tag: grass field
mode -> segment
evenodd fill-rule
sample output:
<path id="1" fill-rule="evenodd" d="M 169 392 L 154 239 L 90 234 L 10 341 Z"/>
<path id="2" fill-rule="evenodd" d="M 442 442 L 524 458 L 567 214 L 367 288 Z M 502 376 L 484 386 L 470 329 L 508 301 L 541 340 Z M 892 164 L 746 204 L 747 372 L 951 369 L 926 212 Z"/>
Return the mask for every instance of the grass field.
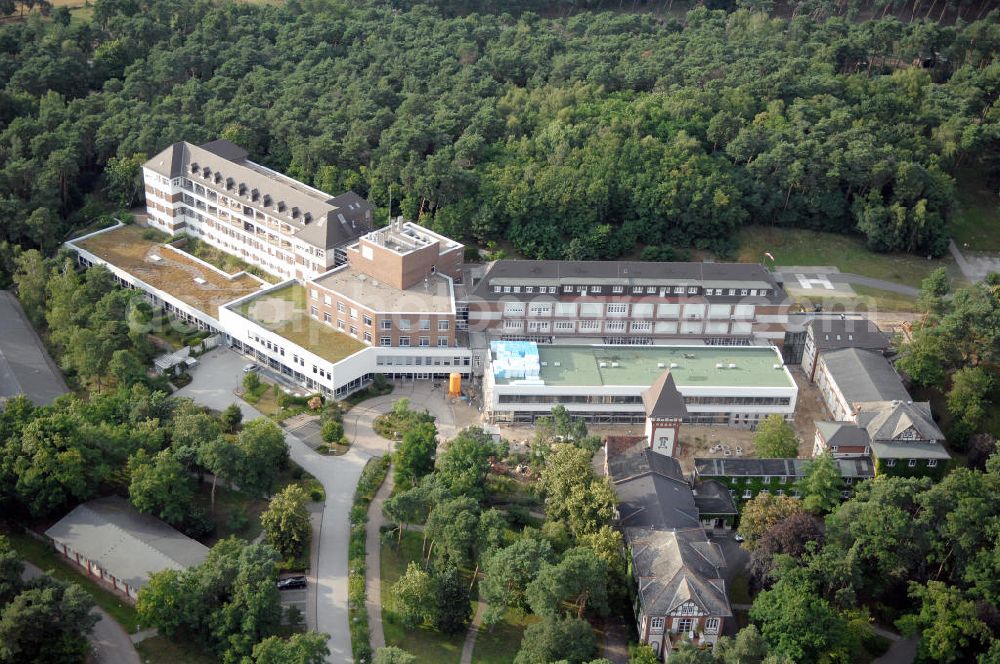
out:
<path id="1" fill-rule="evenodd" d="M 880 254 L 869 251 L 860 238 L 808 230 L 779 227 L 750 226 L 742 229 L 738 235 L 740 247 L 737 260 L 748 262 L 760 262 L 765 251 L 772 253 L 778 266 L 835 266 L 842 271 L 918 287 L 923 279 L 938 267 L 946 267 L 954 278 L 960 276 L 957 266 L 950 257 L 930 260 L 923 257 L 904 254 Z"/>
<path id="2" fill-rule="evenodd" d="M 958 206 L 952 222 L 951 235 L 960 249 L 973 251 L 1000 252 L 1000 197 L 995 190 L 991 189 L 979 174 L 969 168 L 956 173 Z"/>
<path id="3" fill-rule="evenodd" d="M 918 310 L 916 299 L 892 292 L 860 285 L 851 285 L 857 296 L 851 297 L 814 297 L 803 295 L 796 296 L 794 300 L 808 310 L 817 305 L 822 305 L 824 311 L 880 312 L 913 312 Z"/>
<path id="4" fill-rule="evenodd" d="M 411 629 L 403 625 L 391 610 L 391 586 L 401 577 L 410 561 L 420 559 L 422 539 L 421 532 L 407 532 L 403 534 L 401 551 L 397 551 L 393 544 L 383 544 L 380 553 L 381 577 L 381 601 L 383 608 L 383 626 L 387 645 L 394 645 L 404 649 L 416 657 L 417 661 L 438 664 L 458 663 L 460 659 L 465 633 L 448 636 L 428 628 Z"/>
<path id="5" fill-rule="evenodd" d="M 6 535 L 20 556 L 60 580 L 76 583 L 85 589 L 93 598 L 96 604 L 102 608 L 130 633 L 138 630 L 138 618 L 134 608 L 112 592 L 108 590 L 86 575 L 82 570 L 60 556 L 51 548 L 44 543 L 24 534 L 18 533 Z"/>
<path id="6" fill-rule="evenodd" d="M 535 616 L 522 615 L 514 611 L 508 611 L 503 622 L 499 623 L 491 628 L 484 627 L 479 631 L 473 653 L 472 660 L 474 664 L 511 664 L 516 656 L 525 628 L 533 622 L 538 622 L 539 618 Z"/>

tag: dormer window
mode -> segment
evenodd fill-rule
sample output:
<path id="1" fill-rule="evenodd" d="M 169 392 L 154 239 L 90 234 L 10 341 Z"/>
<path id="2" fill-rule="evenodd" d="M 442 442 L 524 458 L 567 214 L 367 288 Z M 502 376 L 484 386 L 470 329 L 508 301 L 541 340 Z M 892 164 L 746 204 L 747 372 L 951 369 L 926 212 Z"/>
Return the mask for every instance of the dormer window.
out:
<path id="1" fill-rule="evenodd" d="M 223 177 L 221 173 L 217 171 L 216 171 L 214 175 L 214 181 L 217 185 L 218 184 L 222 181 Z"/>
<path id="2" fill-rule="evenodd" d="M 194 174 L 198 173 L 199 169 L 199 167 L 197 163 L 192 163 L 190 169 L 191 167 L 191 173 Z"/>
<path id="3" fill-rule="evenodd" d="M 259 200 L 260 194 L 258 189 L 254 188 L 251 192 L 251 200 L 255 202 Z"/>
<path id="4" fill-rule="evenodd" d="M 291 217 L 296 220 L 299 216 L 300 212 L 298 207 L 293 207 L 291 211 Z"/>
<path id="5" fill-rule="evenodd" d="M 311 213 L 307 212 L 303 214 L 303 223 L 308 224 L 312 221 L 312 217 Z"/>
<path id="6" fill-rule="evenodd" d="M 278 212 L 284 212 L 286 209 L 286 205 L 284 201 L 279 201 L 277 205 L 277 208 Z"/>
<path id="7" fill-rule="evenodd" d="M 229 176 L 226 180 L 225 186 L 226 190 L 231 190 L 235 187 L 235 182 L 233 178 Z"/>
<path id="8" fill-rule="evenodd" d="M 202 170 L 202 177 L 204 178 L 208 178 L 211 176 L 212 172 L 210 168 L 205 166 Z"/>
<path id="9" fill-rule="evenodd" d="M 247 185 L 243 183 L 240 183 L 238 187 L 238 194 L 241 196 L 245 196 L 247 191 Z"/>
<path id="10" fill-rule="evenodd" d="M 271 196 L 269 195 L 264 195 L 263 198 L 263 204 L 265 207 L 269 207 L 273 205 L 273 200 Z"/>

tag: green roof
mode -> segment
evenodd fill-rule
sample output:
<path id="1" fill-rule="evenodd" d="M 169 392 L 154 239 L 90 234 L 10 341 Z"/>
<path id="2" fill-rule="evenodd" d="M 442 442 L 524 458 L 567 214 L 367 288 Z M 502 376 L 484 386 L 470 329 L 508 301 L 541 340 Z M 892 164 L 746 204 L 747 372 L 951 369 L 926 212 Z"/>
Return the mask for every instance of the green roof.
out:
<path id="1" fill-rule="evenodd" d="M 539 344 L 540 378 L 546 385 L 579 386 L 650 386 L 668 367 L 678 387 L 794 387 L 794 381 L 784 369 L 780 353 L 769 347 L 698 346 L 600 346 Z M 512 384 L 518 379 L 497 379 L 497 384 Z"/>
<path id="2" fill-rule="evenodd" d="M 307 310 L 305 288 L 296 283 L 275 290 L 267 291 L 244 301 L 233 309 L 242 316 L 281 336 L 302 348 L 328 361 L 335 363 L 365 348 L 365 344 L 338 330 L 309 316 Z"/>

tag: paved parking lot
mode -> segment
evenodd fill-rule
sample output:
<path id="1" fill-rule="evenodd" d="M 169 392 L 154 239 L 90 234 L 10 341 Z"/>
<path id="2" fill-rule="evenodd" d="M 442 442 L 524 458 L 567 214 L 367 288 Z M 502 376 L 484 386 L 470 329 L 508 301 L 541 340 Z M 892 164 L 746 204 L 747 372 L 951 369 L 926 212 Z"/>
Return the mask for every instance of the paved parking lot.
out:
<path id="1" fill-rule="evenodd" d="M 294 590 L 283 590 L 279 591 L 281 600 L 281 604 L 284 609 L 294 606 L 301 611 L 304 620 L 307 613 L 307 601 L 308 593 L 307 589 L 296 589 Z"/>
<path id="2" fill-rule="evenodd" d="M 324 442 L 322 438 L 320 421 L 318 417 L 309 417 L 287 422 L 285 428 L 287 432 L 293 434 L 312 449 L 316 449 Z"/>

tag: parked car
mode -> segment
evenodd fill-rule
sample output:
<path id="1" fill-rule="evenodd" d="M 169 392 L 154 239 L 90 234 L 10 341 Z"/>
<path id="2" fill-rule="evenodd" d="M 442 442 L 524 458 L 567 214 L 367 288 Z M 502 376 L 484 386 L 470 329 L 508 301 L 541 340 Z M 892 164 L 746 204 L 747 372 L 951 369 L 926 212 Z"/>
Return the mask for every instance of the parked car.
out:
<path id="1" fill-rule="evenodd" d="M 741 535 L 739 533 L 735 533 L 734 535 L 734 539 L 737 543 L 741 543 L 745 541 L 745 538 Z"/>
<path id="2" fill-rule="evenodd" d="M 307 585 L 307 580 L 305 576 L 294 576 L 281 579 L 277 582 L 277 590 L 304 589 Z"/>
<path id="3" fill-rule="evenodd" d="M 257 364 L 252 363 L 245 365 L 243 369 L 243 373 L 249 373 L 259 371 L 259 367 Z"/>

